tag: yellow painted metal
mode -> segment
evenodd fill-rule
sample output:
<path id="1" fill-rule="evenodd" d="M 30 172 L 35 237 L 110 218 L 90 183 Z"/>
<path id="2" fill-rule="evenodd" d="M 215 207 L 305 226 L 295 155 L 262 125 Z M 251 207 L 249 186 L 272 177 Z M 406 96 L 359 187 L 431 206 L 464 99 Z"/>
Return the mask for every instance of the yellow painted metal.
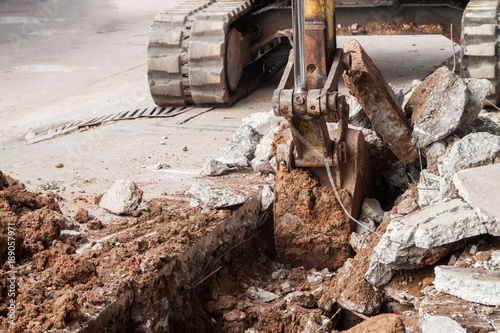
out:
<path id="1" fill-rule="evenodd" d="M 335 0 L 304 0 L 304 12 L 305 22 L 309 21 L 326 22 L 327 29 L 328 33 L 328 41 L 335 37 L 335 22 L 334 18 L 335 8 Z"/>

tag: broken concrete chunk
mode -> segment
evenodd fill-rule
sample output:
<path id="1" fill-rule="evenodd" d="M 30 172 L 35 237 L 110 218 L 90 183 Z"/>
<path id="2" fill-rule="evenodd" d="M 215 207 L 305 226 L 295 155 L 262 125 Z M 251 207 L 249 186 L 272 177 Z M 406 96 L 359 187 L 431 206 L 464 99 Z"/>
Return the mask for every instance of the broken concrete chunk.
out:
<path id="1" fill-rule="evenodd" d="M 138 207 L 142 200 L 143 191 L 137 187 L 135 183 L 130 180 L 121 179 L 123 180 L 117 180 L 103 196 L 100 201 L 99 205 L 103 208 L 110 212 L 118 215 L 123 214 L 131 214 Z"/>
<path id="2" fill-rule="evenodd" d="M 465 107 L 469 99 L 470 91 L 462 80 L 456 76 L 446 67 L 442 67 L 426 78 L 422 84 L 414 92 L 406 105 L 406 107 L 412 115 L 412 124 L 413 128 L 412 139 L 413 144 L 418 147 L 424 147 L 451 134 L 462 124 L 461 120 L 463 116 Z"/>
<path id="3" fill-rule="evenodd" d="M 495 135 L 500 136 L 500 127 L 497 123 L 486 117 L 480 116 L 475 119 L 475 120 L 471 125 L 472 129 L 473 128 L 472 132 L 486 132 Z"/>
<path id="4" fill-rule="evenodd" d="M 492 164 L 496 157 L 500 156 L 500 137 L 489 133 L 471 133 L 457 142 L 443 154 L 442 165 L 438 165 L 440 174 L 443 175 L 449 172 L 456 172 L 474 167 L 490 164 Z"/>
<path id="5" fill-rule="evenodd" d="M 466 126 L 471 124 L 475 120 L 482 109 L 484 105 L 485 97 L 493 93 L 494 93 L 494 87 L 492 83 L 487 79 L 483 79 L 465 78 L 464 80 L 471 93 L 470 92 L 470 97 L 464 110 L 461 121 L 461 126 Z"/>
<path id="6" fill-rule="evenodd" d="M 255 150 L 257 145 L 261 139 L 261 135 L 250 126 L 242 124 L 231 140 L 230 144 L 223 151 L 221 157 L 217 158 L 218 161 L 232 168 L 247 168 L 249 165 L 249 161 L 253 159 Z"/>
<path id="7" fill-rule="evenodd" d="M 419 208 L 417 201 L 414 197 L 409 197 L 404 199 L 398 204 L 397 209 L 397 213 L 402 215 L 406 215 L 413 212 Z"/>
<path id="8" fill-rule="evenodd" d="M 487 216 L 491 217 L 491 221 L 485 225 L 489 229 L 489 233 L 496 236 L 500 236 L 496 231 L 497 229 L 500 233 L 500 207 L 499 201 L 500 195 L 500 164 L 494 164 L 460 171 L 454 176 L 453 181 L 461 197 L 466 201 L 474 208 L 479 209 Z"/>
<path id="9" fill-rule="evenodd" d="M 264 136 L 270 132 L 275 130 L 275 128 L 279 128 L 284 121 L 283 117 L 275 116 L 274 111 L 268 112 L 262 112 L 254 113 L 242 119 L 242 124 L 251 127 L 255 131 L 261 136 Z"/>
<path id="10" fill-rule="evenodd" d="M 460 240 L 487 233 L 488 231 L 473 209 L 464 208 L 466 209 L 459 208 L 455 211 L 444 213 L 427 222 L 420 225 L 415 232 L 415 246 L 422 248 L 430 248 L 455 242 Z"/>
<path id="11" fill-rule="evenodd" d="M 203 175 L 212 176 L 218 176 L 223 174 L 229 170 L 230 169 L 227 165 L 222 163 L 222 162 L 212 159 L 211 160 L 205 163 L 203 167 L 201 172 Z"/>
<path id="12" fill-rule="evenodd" d="M 317 300 L 313 294 L 309 292 L 305 291 L 294 291 L 296 292 L 289 293 L 284 299 L 288 302 L 294 303 L 306 308 L 312 308 L 317 306 Z"/>
<path id="13" fill-rule="evenodd" d="M 440 155 L 443 154 L 446 149 L 447 146 L 445 142 L 440 140 L 433 143 L 429 145 L 425 148 L 425 152 L 427 161 L 427 165 L 431 165 L 437 162 Z"/>
<path id="14" fill-rule="evenodd" d="M 403 108 L 407 119 L 411 119 L 411 113 L 408 113 L 406 106 L 406 105 L 414 92 L 422 83 L 422 81 L 418 80 L 413 80 L 410 88 L 406 91 L 402 105 Z"/>
<path id="15" fill-rule="evenodd" d="M 379 242 L 375 248 L 372 256 L 369 268 L 364 278 L 373 285 L 378 287 L 388 282 L 392 276 L 390 270 L 415 269 L 424 264 L 429 265 L 436 262 L 450 251 L 452 244 L 462 239 L 484 234 L 488 232 L 482 221 L 470 207 L 458 199 L 445 202 L 440 202 L 391 222 L 388 226 L 383 238 Z M 397 243 L 389 240 L 395 240 Z"/>
<path id="16" fill-rule="evenodd" d="M 384 211 L 382 209 L 380 204 L 376 199 L 370 198 L 365 198 L 362 204 L 361 209 L 361 214 L 366 216 L 372 220 L 374 222 L 379 224 L 383 222 L 384 215 Z"/>
<path id="17" fill-rule="evenodd" d="M 274 193 L 272 189 L 268 185 L 264 186 L 261 192 L 261 210 L 264 211 L 266 210 L 273 205 L 274 201 Z"/>
<path id="18" fill-rule="evenodd" d="M 381 138 L 383 143 L 387 147 L 397 156 L 406 162 L 411 162 L 418 158 L 418 154 L 411 142 L 411 130 L 403 111 L 394 93 L 376 66 L 360 45 L 357 40 L 351 40 L 344 44 L 344 52 L 350 54 L 351 58 L 351 66 L 343 75 L 346 85 L 349 89 L 351 95 L 355 96 L 370 120 L 374 129 Z"/>
<path id="19" fill-rule="evenodd" d="M 422 299 L 418 306 L 419 315 L 419 319 L 422 325 L 427 316 L 443 316 L 447 318 L 451 318 L 459 324 L 469 332 L 496 332 L 500 331 L 500 309 L 496 309 L 491 307 L 472 302 L 466 301 L 451 295 L 437 292 L 433 289 L 426 297 Z M 447 330 L 442 330 L 438 333 L 443 333 L 448 332 Z"/>
<path id="20" fill-rule="evenodd" d="M 247 291 L 250 297 L 251 297 L 255 300 L 261 302 L 270 302 L 280 297 L 278 295 L 271 292 L 266 291 L 262 289 L 253 287 L 249 287 Z"/>
<path id="21" fill-rule="evenodd" d="M 354 251 L 357 253 L 362 249 L 366 247 L 367 245 L 372 239 L 373 234 L 368 232 L 364 233 L 353 232 L 350 236 L 349 244 L 353 247 Z"/>
<path id="22" fill-rule="evenodd" d="M 250 164 L 253 170 L 257 172 L 266 173 L 275 173 L 275 165 L 271 165 L 271 160 L 274 156 L 272 150 L 272 144 L 274 140 L 274 134 L 280 129 L 277 127 L 265 134 L 257 146 L 255 151 L 255 155 L 253 159 Z"/>
<path id="23" fill-rule="evenodd" d="M 440 184 L 443 179 L 444 178 L 429 172 L 426 170 L 422 170 L 420 177 L 419 183 L 417 188 L 418 194 L 418 205 L 423 208 L 424 207 L 440 201 Z"/>
<path id="24" fill-rule="evenodd" d="M 190 205 L 193 207 L 201 206 L 203 209 L 208 210 L 219 208 L 229 207 L 241 204 L 246 201 L 246 197 L 229 190 L 223 190 L 211 189 L 203 184 L 197 183 L 192 186 L 189 191 L 192 199 Z"/>
<path id="25" fill-rule="evenodd" d="M 404 97 L 405 97 L 403 88 L 400 88 L 395 86 L 390 83 L 388 83 L 389 86 L 394 93 L 396 97 L 396 98 L 400 105 L 402 105 L 404 101 Z"/>
<path id="26" fill-rule="evenodd" d="M 370 129 L 372 128 L 370 121 L 363 110 L 363 109 L 356 99 L 356 98 L 352 96 L 348 96 L 346 99 L 349 106 L 349 117 L 348 122 L 352 125 L 358 127 Z"/>
<path id="27" fill-rule="evenodd" d="M 454 320 L 448 317 L 444 316 L 436 316 L 428 315 L 421 318 L 420 322 L 422 330 L 422 333 L 441 333 L 445 332 L 454 333 L 466 333 L 467 331 L 458 323 Z"/>
<path id="28" fill-rule="evenodd" d="M 438 291 L 450 294 L 468 301 L 475 302 L 483 304 L 496 306 L 500 305 L 500 271 L 491 271 L 469 268 L 445 266 L 437 266 L 435 269 L 435 278 L 434 285 Z"/>
<path id="29" fill-rule="evenodd" d="M 361 223 L 361 224 L 356 223 L 355 232 L 358 233 L 366 233 L 375 230 L 376 228 L 375 222 L 370 218 L 367 216 L 362 214 L 359 220 L 357 221 Z"/>

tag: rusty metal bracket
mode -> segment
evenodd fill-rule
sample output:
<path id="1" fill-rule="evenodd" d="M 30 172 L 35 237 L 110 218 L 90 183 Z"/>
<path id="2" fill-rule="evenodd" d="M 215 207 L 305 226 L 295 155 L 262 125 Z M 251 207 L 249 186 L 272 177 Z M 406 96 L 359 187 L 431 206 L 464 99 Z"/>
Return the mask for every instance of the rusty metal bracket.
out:
<path id="1" fill-rule="evenodd" d="M 337 94 L 338 83 L 344 68 L 343 51 L 339 48 L 334 54 L 332 66 L 323 88 L 297 92 L 293 88 L 293 50 L 292 51 L 286 68 L 280 83 L 273 95 L 273 110 L 276 115 L 285 117 L 289 122 L 291 133 L 295 147 L 293 155 L 296 167 L 313 167 L 325 165 L 323 159 L 327 158 L 332 165 L 338 165 L 334 161 L 333 144 L 327 129 L 326 120 L 330 119 L 339 122 L 339 133 L 334 141 L 341 142 L 345 137 L 345 130 L 347 130 L 347 121 L 348 107 L 344 97 Z"/>

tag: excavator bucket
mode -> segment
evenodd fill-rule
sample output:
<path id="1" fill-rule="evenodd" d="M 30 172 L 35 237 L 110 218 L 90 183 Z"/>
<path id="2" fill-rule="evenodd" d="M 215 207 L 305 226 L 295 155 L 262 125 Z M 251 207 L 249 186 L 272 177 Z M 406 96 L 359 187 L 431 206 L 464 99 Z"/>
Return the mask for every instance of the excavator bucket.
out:
<path id="1" fill-rule="evenodd" d="M 307 267 L 337 269 L 353 254 L 348 238 L 354 229 L 354 222 L 349 216 L 357 218 L 363 198 L 371 191 L 371 175 L 368 152 L 362 132 L 348 129 L 348 106 L 344 97 L 337 92 L 338 82 L 344 70 L 346 58 L 342 50 L 335 48 L 335 36 L 333 26 L 333 1 L 315 0 L 308 1 L 294 0 L 292 4 L 292 17 L 294 37 L 293 50 L 279 86 L 273 96 L 273 107 L 276 115 L 281 115 L 289 122 L 275 137 L 275 153 L 277 164 L 275 195 L 275 239 L 277 255 L 280 262 Z M 327 125 L 327 120 L 336 124 Z"/>
<path id="2" fill-rule="evenodd" d="M 354 230 L 354 222 L 349 218 L 344 209 L 352 216 L 357 218 L 363 198 L 371 191 L 370 185 L 371 173 L 368 154 L 363 135 L 360 131 L 349 129 L 346 134 L 345 146 L 346 158 L 341 170 L 330 166 L 332 177 L 335 183 L 340 179 L 341 183 L 337 190 L 343 206 L 339 203 L 327 173 L 326 166 L 310 168 L 293 168 L 293 162 L 282 164 L 284 154 L 290 153 L 288 147 L 293 146 L 290 134 L 290 129 L 283 129 L 276 137 L 277 141 L 282 143 L 277 146 L 277 160 L 281 160 L 278 164 L 276 179 L 274 214 L 276 251 L 279 261 L 297 266 L 334 269 L 339 268 L 353 254 L 349 241 L 349 236 Z M 330 137 L 334 138 L 338 134 L 338 130 L 330 131 Z"/>

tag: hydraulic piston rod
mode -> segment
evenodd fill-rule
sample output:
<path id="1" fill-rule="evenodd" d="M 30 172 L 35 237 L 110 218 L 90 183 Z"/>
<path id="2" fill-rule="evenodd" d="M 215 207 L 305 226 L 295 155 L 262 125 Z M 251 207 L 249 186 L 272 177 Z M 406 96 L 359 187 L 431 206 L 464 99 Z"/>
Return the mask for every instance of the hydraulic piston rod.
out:
<path id="1" fill-rule="evenodd" d="M 299 93 L 306 91 L 307 89 L 306 65 L 305 48 L 304 11 L 304 0 L 292 0 L 292 15 L 293 37 L 294 61 L 294 87 L 296 92 Z"/>

